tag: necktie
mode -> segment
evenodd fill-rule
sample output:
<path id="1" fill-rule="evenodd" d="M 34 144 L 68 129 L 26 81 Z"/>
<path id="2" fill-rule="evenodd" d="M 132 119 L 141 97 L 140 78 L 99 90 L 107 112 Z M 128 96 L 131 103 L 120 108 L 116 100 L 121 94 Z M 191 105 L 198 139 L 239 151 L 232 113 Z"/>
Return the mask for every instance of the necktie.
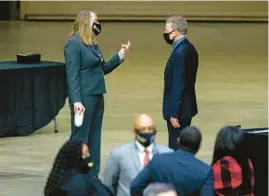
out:
<path id="1" fill-rule="evenodd" d="M 148 150 L 143 151 L 145 152 L 145 158 L 144 156 L 143 166 L 145 167 L 149 162 L 150 161 L 149 152 Z"/>

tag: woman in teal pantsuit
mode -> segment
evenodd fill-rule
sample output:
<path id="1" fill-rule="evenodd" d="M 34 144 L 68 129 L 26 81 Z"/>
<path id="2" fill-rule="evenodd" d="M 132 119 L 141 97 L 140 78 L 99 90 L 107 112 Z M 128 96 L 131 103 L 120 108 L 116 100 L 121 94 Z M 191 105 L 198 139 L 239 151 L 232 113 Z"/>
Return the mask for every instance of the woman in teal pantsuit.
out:
<path id="1" fill-rule="evenodd" d="M 105 62 L 99 48 L 96 44 L 95 38 L 101 31 L 101 26 L 97 19 L 96 13 L 86 10 L 82 10 L 78 15 L 73 25 L 71 34 L 64 48 L 64 55 L 65 59 L 69 96 L 69 101 L 71 112 L 71 123 L 72 131 L 70 139 L 73 140 L 80 140 L 88 144 L 94 164 L 94 173 L 98 176 L 100 168 L 101 133 L 102 124 L 104 109 L 104 100 L 103 96 L 106 92 L 106 88 L 104 76 L 112 71 L 122 63 L 125 55 L 128 51 L 131 44 L 128 40 L 128 44 L 122 44 L 119 52 L 112 57 L 109 61 Z M 78 113 L 84 113 L 83 123 L 81 127 L 76 127 L 74 123 L 74 116 Z"/>

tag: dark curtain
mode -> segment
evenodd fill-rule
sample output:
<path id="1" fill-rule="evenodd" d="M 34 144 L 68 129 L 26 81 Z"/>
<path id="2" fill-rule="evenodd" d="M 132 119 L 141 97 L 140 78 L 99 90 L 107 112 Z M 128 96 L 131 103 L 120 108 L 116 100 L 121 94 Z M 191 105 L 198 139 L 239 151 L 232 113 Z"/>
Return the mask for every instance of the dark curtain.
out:
<path id="1" fill-rule="evenodd" d="M 0 20 L 9 20 L 10 18 L 10 1 L 0 1 Z"/>

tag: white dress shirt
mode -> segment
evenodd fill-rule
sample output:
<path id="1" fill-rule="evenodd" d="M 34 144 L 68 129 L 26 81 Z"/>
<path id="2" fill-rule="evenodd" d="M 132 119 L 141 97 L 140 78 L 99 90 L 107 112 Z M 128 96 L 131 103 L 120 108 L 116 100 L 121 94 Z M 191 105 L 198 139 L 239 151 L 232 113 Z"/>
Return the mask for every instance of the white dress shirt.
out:
<path id="1" fill-rule="evenodd" d="M 150 160 L 152 159 L 153 155 L 153 149 L 154 145 L 153 143 L 151 144 L 147 147 L 145 147 L 137 141 L 135 141 L 136 145 L 138 149 L 138 154 L 141 165 L 141 169 L 145 168 L 144 167 L 145 149 L 146 150 L 149 152 L 149 156 Z"/>
<path id="2" fill-rule="evenodd" d="M 119 51 L 118 54 L 119 57 L 122 62 L 125 56 L 125 53 L 123 51 Z"/>

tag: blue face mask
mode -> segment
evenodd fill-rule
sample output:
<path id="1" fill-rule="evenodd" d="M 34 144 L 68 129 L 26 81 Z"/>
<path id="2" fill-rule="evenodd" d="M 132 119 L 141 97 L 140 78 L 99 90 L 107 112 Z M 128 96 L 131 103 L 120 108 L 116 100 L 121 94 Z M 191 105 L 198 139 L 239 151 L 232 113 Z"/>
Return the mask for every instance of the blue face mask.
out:
<path id="1" fill-rule="evenodd" d="M 146 147 L 148 146 L 155 141 L 156 133 L 157 132 L 153 132 L 139 133 L 139 131 L 136 135 L 136 140 L 142 144 L 142 145 Z"/>

